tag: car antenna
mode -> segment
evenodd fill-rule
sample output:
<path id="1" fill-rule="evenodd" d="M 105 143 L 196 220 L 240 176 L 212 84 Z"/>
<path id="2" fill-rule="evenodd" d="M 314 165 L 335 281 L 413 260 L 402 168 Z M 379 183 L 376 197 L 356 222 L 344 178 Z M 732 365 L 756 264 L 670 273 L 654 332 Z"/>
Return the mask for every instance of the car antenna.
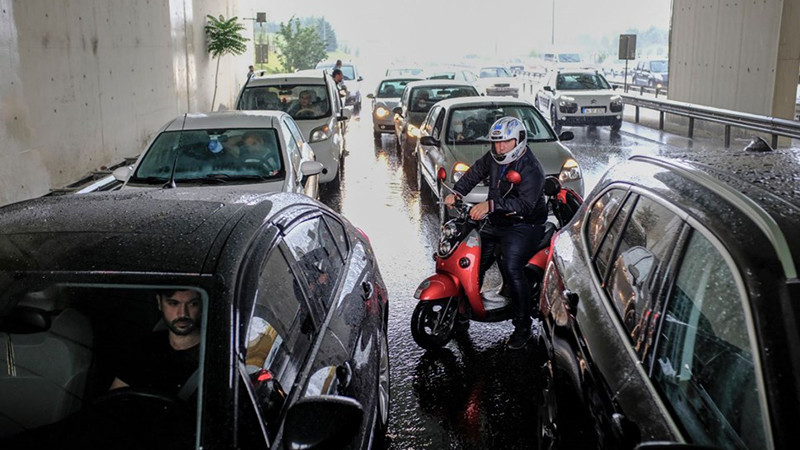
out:
<path id="1" fill-rule="evenodd" d="M 179 136 L 177 151 L 172 167 L 169 181 L 162 186 L 162 189 L 167 189 L 176 188 L 177 186 L 175 182 L 175 176 L 177 165 L 178 160 L 180 156 L 180 151 L 184 128 L 187 114 L 184 114 L 183 121 L 181 129 L 181 133 Z"/>

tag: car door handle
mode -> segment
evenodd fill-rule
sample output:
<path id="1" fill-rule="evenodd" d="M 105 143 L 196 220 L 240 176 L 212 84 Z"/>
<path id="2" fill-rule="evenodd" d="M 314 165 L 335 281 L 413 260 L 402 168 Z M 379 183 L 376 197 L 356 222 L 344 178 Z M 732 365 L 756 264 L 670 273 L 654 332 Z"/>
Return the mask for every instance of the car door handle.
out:
<path id="1" fill-rule="evenodd" d="M 363 293 L 363 297 L 364 301 L 366 301 L 370 298 L 371 298 L 374 292 L 374 287 L 372 283 L 368 281 L 364 281 L 362 284 Z"/>

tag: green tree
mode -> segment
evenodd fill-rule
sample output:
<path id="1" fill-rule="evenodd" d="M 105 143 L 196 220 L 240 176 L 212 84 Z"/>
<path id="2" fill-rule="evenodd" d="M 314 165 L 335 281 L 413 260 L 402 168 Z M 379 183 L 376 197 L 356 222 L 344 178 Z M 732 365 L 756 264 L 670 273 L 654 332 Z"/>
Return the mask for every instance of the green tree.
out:
<path id="1" fill-rule="evenodd" d="M 315 27 L 305 27 L 301 26 L 300 20 L 296 18 L 291 18 L 287 24 L 281 23 L 278 33 L 279 40 L 275 43 L 281 54 L 279 57 L 284 67 L 284 71 L 291 72 L 296 70 L 309 69 L 314 67 L 320 61 L 326 58 L 327 54 L 324 43 L 318 33 Z"/>
<path id="2" fill-rule="evenodd" d="M 207 14 L 208 23 L 205 26 L 208 50 L 214 58 L 217 58 L 214 92 L 212 99 L 211 109 L 213 112 L 218 84 L 218 74 L 221 56 L 228 54 L 239 55 L 243 54 L 246 50 L 245 42 L 250 39 L 243 37 L 240 33 L 244 30 L 244 26 L 238 22 L 238 17 L 235 16 L 227 20 L 221 15 L 217 18 Z"/>

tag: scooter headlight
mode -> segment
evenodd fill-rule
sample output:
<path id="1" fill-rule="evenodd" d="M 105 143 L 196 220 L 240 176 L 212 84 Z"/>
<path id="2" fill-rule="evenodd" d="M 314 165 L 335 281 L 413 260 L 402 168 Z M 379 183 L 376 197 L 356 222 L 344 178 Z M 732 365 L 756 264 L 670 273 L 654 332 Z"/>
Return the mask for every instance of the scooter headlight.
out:
<path id="1" fill-rule="evenodd" d="M 458 232 L 456 225 L 452 223 L 446 223 L 442 228 L 442 234 L 445 239 L 450 239 L 456 236 Z"/>
<path id="2" fill-rule="evenodd" d="M 443 239 L 440 242 L 439 247 L 439 251 L 438 251 L 440 256 L 448 256 L 452 249 L 452 245 L 449 240 Z"/>

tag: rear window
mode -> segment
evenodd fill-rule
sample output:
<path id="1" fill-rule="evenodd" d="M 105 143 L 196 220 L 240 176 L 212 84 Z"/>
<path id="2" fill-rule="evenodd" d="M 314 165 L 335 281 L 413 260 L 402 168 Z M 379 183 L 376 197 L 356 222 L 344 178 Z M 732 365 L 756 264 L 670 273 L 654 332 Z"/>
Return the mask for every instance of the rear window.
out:
<path id="1" fill-rule="evenodd" d="M 386 80 L 381 83 L 378 89 L 377 94 L 377 98 L 397 98 L 401 97 L 408 83 L 416 79 L 408 79 L 406 80 Z"/>
<path id="2" fill-rule="evenodd" d="M 478 96 L 477 90 L 471 86 L 443 86 L 439 87 L 435 86 L 418 87 L 411 91 L 411 100 L 409 108 L 412 112 L 423 112 L 427 113 L 435 103 L 444 99 L 471 96 Z"/>

